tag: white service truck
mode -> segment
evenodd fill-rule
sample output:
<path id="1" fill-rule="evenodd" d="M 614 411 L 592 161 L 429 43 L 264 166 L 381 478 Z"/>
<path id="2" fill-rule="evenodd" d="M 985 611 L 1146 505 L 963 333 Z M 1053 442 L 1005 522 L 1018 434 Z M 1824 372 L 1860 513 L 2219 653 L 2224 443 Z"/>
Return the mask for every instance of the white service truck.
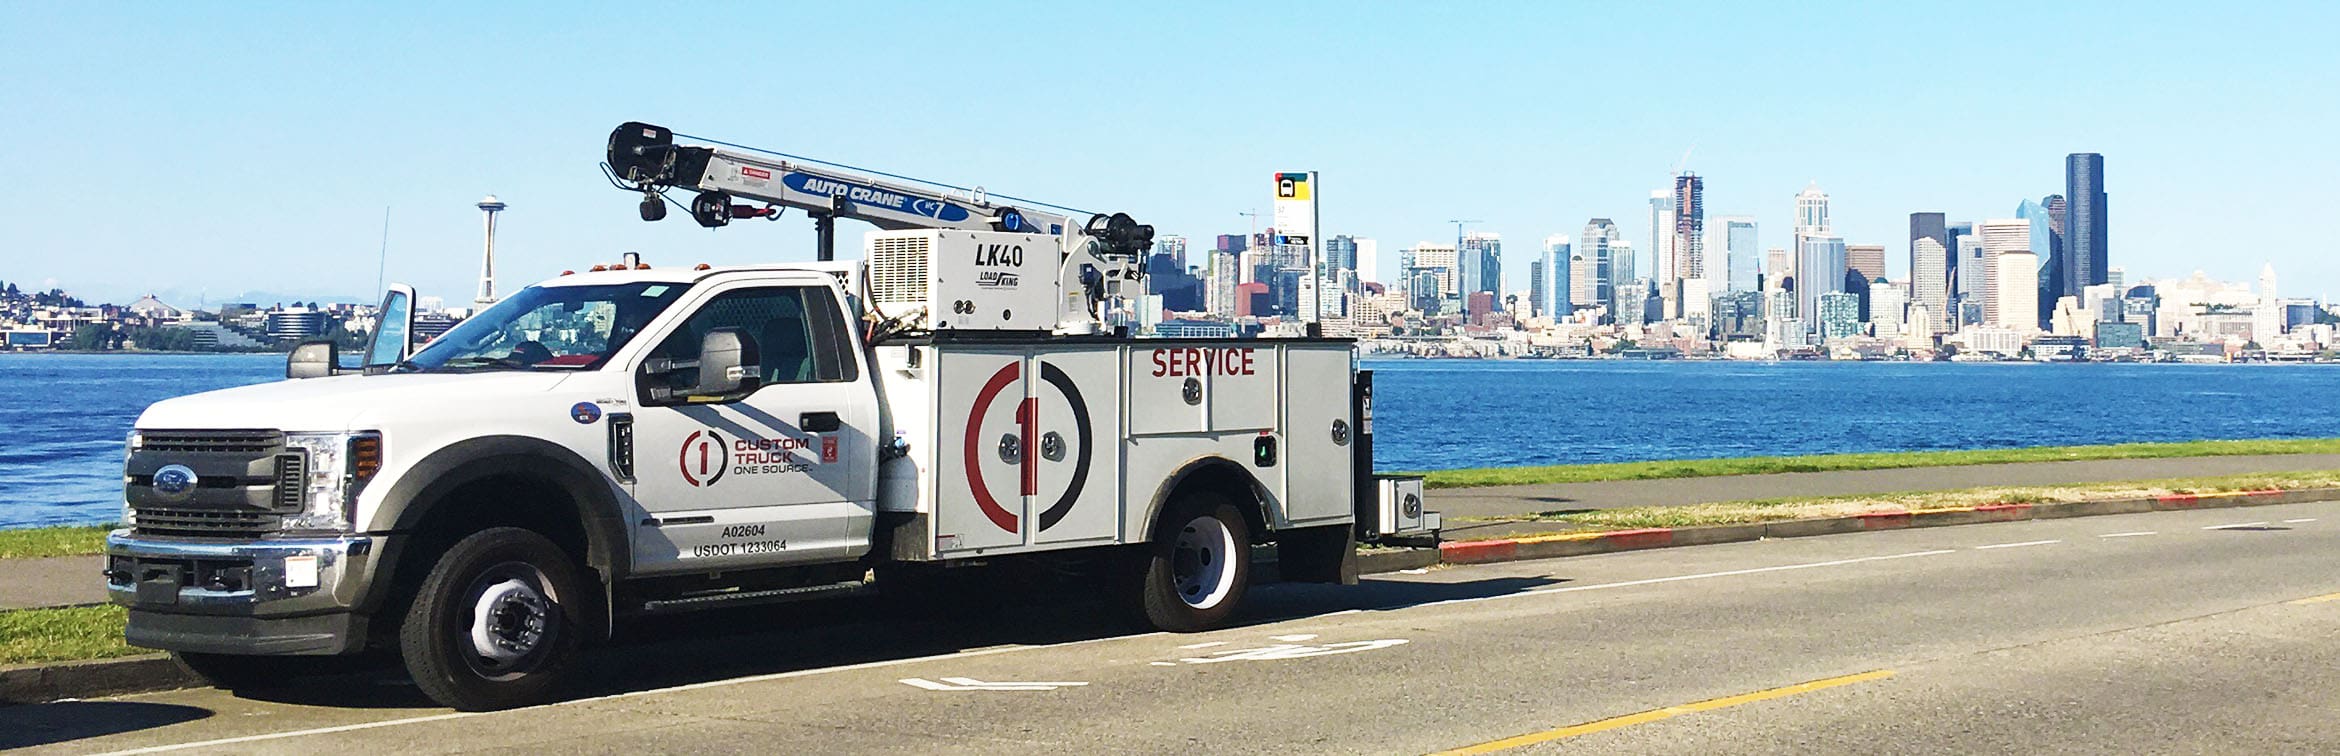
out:
<path id="1" fill-rule="evenodd" d="M 642 193 L 644 219 L 662 218 L 670 191 L 692 192 L 691 216 L 710 227 L 799 207 L 817 221 L 822 261 L 795 265 L 651 267 L 633 256 L 530 286 L 419 344 L 412 289 L 392 286 L 361 366 L 345 367 L 329 344 L 302 345 L 289 360 L 287 381 L 167 399 L 144 411 L 127 442 L 125 528 L 108 536 L 105 576 L 134 645 L 174 651 L 190 669 L 225 687 L 266 683 L 328 656 L 394 648 L 424 693 L 458 710 L 500 709 L 559 697 L 580 653 L 625 616 L 957 583 L 1007 565 L 1080 566 L 1113 590 L 1133 615 L 1174 632 L 1222 624 L 1244 597 L 1254 548 L 1271 549 L 1283 580 L 1354 583 L 1358 541 L 1436 539 L 1437 514 L 1421 512 L 1418 484 L 1371 475 L 1370 374 L 1360 375 L 1349 340 L 1321 338 L 1132 339 L 1114 315 L 1141 283 L 1152 230 L 1117 214 L 1080 223 L 1044 207 L 995 204 L 983 194 L 884 182 L 822 164 L 677 143 L 668 129 L 630 122 L 611 134 L 608 169 L 621 188 Z M 835 218 L 869 221 L 864 261 L 832 261 Z"/>

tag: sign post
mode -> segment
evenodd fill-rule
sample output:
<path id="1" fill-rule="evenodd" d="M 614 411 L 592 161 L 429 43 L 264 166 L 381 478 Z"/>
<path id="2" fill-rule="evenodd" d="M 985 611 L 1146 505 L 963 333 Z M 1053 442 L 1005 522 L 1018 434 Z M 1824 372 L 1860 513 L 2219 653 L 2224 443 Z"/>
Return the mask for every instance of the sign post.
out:
<path id="1" fill-rule="evenodd" d="M 1318 269 L 1320 236 L 1318 226 L 1317 171 L 1279 172 L 1275 174 L 1275 199 L 1272 207 L 1275 251 L 1283 256 L 1297 251 L 1300 257 L 1297 267 L 1306 278 L 1302 283 L 1299 301 L 1301 322 L 1315 323 L 1321 311 L 1322 275 Z"/>

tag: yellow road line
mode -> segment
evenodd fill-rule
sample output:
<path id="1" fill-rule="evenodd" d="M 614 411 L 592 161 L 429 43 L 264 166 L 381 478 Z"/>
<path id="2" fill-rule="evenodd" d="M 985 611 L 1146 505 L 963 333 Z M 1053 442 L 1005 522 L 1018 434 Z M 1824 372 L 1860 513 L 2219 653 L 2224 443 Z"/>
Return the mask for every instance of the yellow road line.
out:
<path id="1" fill-rule="evenodd" d="M 2332 593 L 2323 595 L 2299 599 L 2286 602 L 2288 604 L 2296 605 L 2311 604 L 2340 600 L 2340 593 Z"/>
<path id="2" fill-rule="evenodd" d="M 1787 686 L 1653 710 L 1512 737 L 1440 752 L 1432 756 L 1458 756 L 1489 753 L 1667 719 L 1684 714 L 1716 710 L 1751 703 L 1886 678 L 1894 674 L 1893 670 L 1877 670 L 1868 672 L 1824 679 Z"/>

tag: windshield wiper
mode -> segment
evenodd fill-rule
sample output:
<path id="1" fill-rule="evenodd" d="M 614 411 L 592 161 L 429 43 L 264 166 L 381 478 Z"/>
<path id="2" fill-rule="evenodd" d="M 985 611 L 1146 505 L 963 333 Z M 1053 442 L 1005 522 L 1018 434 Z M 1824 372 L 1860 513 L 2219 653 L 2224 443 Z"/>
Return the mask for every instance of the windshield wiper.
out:
<path id="1" fill-rule="evenodd" d="M 477 368 L 488 367 L 510 369 L 524 369 L 528 366 L 508 357 L 467 357 L 451 359 L 442 364 L 442 368 Z"/>

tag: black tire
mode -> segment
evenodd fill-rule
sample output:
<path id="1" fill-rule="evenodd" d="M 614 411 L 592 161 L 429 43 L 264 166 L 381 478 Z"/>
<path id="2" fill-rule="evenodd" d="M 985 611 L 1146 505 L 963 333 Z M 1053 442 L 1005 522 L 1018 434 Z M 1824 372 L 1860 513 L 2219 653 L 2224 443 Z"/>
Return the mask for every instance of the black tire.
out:
<path id="1" fill-rule="evenodd" d="M 1155 628 L 1175 632 L 1196 632 L 1224 626 L 1243 600 L 1249 580 L 1250 540 L 1247 521 L 1225 497 L 1212 493 L 1185 495 L 1165 510 L 1143 557 L 1138 597 L 1143 619 Z M 1180 548 L 1181 538 L 1189 540 L 1190 548 Z"/>
<path id="2" fill-rule="evenodd" d="M 340 661 L 339 657 L 239 655 L 186 652 L 172 652 L 177 664 L 207 684 L 223 690 L 262 690 L 285 686 L 302 677 L 332 671 L 330 662 Z"/>
<path id="3" fill-rule="evenodd" d="M 405 666 L 422 692 L 437 702 L 461 711 L 498 710 L 552 701 L 564 692 L 598 612 L 593 610 L 600 597 L 575 560 L 546 538 L 530 530 L 506 527 L 484 530 L 462 539 L 442 555 L 421 586 L 400 628 L 399 643 Z M 473 640 L 475 628 L 496 652 L 492 657 Z M 490 608 L 485 617 L 475 616 L 483 605 Z"/>

